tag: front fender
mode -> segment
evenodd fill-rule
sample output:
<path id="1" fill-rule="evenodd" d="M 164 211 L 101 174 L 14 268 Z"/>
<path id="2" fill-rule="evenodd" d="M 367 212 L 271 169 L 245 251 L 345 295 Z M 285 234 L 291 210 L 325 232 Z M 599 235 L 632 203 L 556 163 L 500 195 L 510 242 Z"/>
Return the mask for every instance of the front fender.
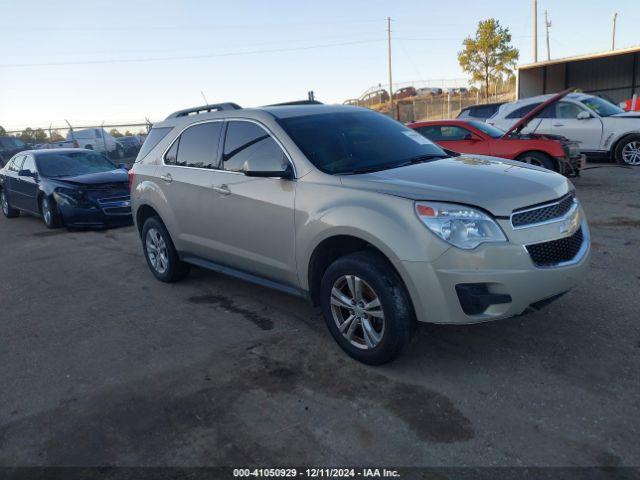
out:
<path id="1" fill-rule="evenodd" d="M 329 188 L 325 185 L 321 187 L 301 185 L 297 194 L 296 215 L 296 252 L 298 272 L 302 288 L 308 290 L 308 268 L 315 249 L 326 239 L 343 235 L 355 237 L 368 242 L 383 253 L 400 272 L 403 268 L 402 261 L 432 262 L 451 247 L 436 237 L 424 227 L 415 214 L 414 201 L 376 192 L 347 189 L 338 186 Z M 323 200 L 321 204 L 317 203 L 319 199 Z"/>

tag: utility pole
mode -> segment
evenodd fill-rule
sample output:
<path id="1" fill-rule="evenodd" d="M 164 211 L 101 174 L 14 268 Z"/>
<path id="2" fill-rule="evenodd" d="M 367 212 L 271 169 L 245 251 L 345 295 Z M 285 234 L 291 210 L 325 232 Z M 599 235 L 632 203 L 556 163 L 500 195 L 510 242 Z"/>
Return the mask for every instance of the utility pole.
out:
<path id="1" fill-rule="evenodd" d="M 547 60 L 550 60 L 550 44 L 549 33 L 549 29 L 552 25 L 551 21 L 548 20 L 548 14 L 546 9 L 545 11 L 545 20 L 546 36 L 547 56 Z"/>
<path id="2" fill-rule="evenodd" d="M 388 59 L 389 81 L 389 85 L 390 107 L 390 113 L 392 118 L 396 118 L 394 107 L 393 91 L 392 78 L 392 67 L 391 44 L 391 19 L 389 16 L 387 19 L 388 47 Z"/>
<path id="3" fill-rule="evenodd" d="M 611 50 L 615 50 L 615 44 L 616 28 L 616 24 L 618 13 L 616 12 L 615 11 L 612 17 L 613 24 L 612 37 L 612 43 Z"/>
<path id="4" fill-rule="evenodd" d="M 538 11 L 537 4 L 537 0 L 533 0 L 533 10 L 534 8 L 533 16 L 534 26 L 533 30 L 534 54 L 534 62 L 537 63 L 538 61 L 538 33 L 537 29 L 538 25 L 537 13 Z"/>

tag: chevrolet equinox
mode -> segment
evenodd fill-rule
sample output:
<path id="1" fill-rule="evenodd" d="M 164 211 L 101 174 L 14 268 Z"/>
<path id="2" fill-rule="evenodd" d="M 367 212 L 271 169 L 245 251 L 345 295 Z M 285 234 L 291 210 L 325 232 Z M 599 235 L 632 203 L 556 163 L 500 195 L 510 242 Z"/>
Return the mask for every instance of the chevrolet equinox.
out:
<path id="1" fill-rule="evenodd" d="M 365 364 L 381 364 L 395 358 L 410 340 L 417 322 L 465 324 L 508 318 L 542 306 L 569 290 L 587 267 L 590 247 L 589 230 L 571 181 L 554 172 L 512 161 L 447 152 L 414 131 L 379 113 L 353 106 L 331 106 L 307 102 L 295 102 L 246 110 L 231 102 L 183 110 L 154 125 L 130 172 L 133 213 L 149 268 L 158 281 L 173 282 L 184 278 L 192 264 L 304 297 L 320 308 L 331 334 L 346 353 Z"/>

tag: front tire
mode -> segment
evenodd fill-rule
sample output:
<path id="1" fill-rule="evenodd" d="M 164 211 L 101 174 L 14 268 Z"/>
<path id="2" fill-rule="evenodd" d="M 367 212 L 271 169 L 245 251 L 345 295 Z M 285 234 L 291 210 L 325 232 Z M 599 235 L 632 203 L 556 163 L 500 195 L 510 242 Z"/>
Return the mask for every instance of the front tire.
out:
<path id="1" fill-rule="evenodd" d="M 43 197 L 41 201 L 41 212 L 43 220 L 47 228 L 52 229 L 59 228 L 62 224 L 62 222 L 60 214 L 55 203 L 47 197 Z"/>
<path id="2" fill-rule="evenodd" d="M 353 358 L 363 363 L 371 365 L 380 365 L 395 359 L 407 345 L 415 330 L 416 320 L 410 298 L 401 279 L 387 260 L 376 252 L 362 251 L 339 258 L 326 270 L 321 283 L 321 305 L 325 321 L 333 337 L 344 351 Z"/>
<path id="3" fill-rule="evenodd" d="M 12 208 L 9 200 L 5 193 L 4 189 L 0 191 L 0 202 L 2 209 L 3 213 L 6 218 L 15 218 L 20 215 L 20 211 L 16 209 Z"/>
<path id="4" fill-rule="evenodd" d="M 147 263 L 151 271 L 158 280 L 168 283 L 176 282 L 183 279 L 189 273 L 190 265 L 181 261 L 174 246 L 170 236 L 164 225 L 158 217 L 151 217 L 145 221 L 142 231 L 142 237 L 143 249 Z"/>
<path id="5" fill-rule="evenodd" d="M 640 135 L 629 135 L 619 142 L 615 150 L 615 158 L 618 163 L 623 165 L 638 166 L 640 165 Z"/>
<path id="6" fill-rule="evenodd" d="M 526 152 L 519 156 L 517 160 L 528 164 L 545 168 L 549 170 L 557 172 L 558 170 L 553 160 L 547 155 L 541 152 Z"/>

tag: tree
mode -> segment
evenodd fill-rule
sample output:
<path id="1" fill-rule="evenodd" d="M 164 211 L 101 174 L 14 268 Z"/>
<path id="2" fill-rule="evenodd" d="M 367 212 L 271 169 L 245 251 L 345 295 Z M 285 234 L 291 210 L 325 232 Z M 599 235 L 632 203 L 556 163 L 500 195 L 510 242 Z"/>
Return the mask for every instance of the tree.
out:
<path id="1" fill-rule="evenodd" d="M 19 138 L 24 142 L 27 143 L 32 143 L 34 139 L 35 133 L 33 129 L 29 127 L 26 128 L 26 129 L 22 131 Z"/>
<path id="2" fill-rule="evenodd" d="M 126 131 L 125 132 L 124 136 L 133 136 L 133 134 L 128 130 Z"/>
<path id="3" fill-rule="evenodd" d="M 111 136 L 115 137 L 116 138 L 124 136 L 115 128 L 112 128 L 109 132 Z"/>
<path id="4" fill-rule="evenodd" d="M 34 138 L 38 143 L 42 143 L 46 142 L 47 138 L 47 134 L 46 133 L 42 128 L 39 128 L 35 130 L 34 134 Z"/>
<path id="5" fill-rule="evenodd" d="M 489 95 L 489 83 L 498 79 L 504 74 L 508 75 L 512 74 L 519 55 L 518 50 L 511 45 L 511 35 L 508 28 L 501 26 L 498 20 L 492 18 L 480 21 L 474 38 L 468 36 L 463 42 L 464 49 L 458 53 L 458 61 L 463 70 L 471 74 L 474 82 L 481 82 L 486 99 Z"/>
<path id="6" fill-rule="evenodd" d="M 5 129 L 0 125 L 0 136 L 6 136 L 7 134 Z"/>

